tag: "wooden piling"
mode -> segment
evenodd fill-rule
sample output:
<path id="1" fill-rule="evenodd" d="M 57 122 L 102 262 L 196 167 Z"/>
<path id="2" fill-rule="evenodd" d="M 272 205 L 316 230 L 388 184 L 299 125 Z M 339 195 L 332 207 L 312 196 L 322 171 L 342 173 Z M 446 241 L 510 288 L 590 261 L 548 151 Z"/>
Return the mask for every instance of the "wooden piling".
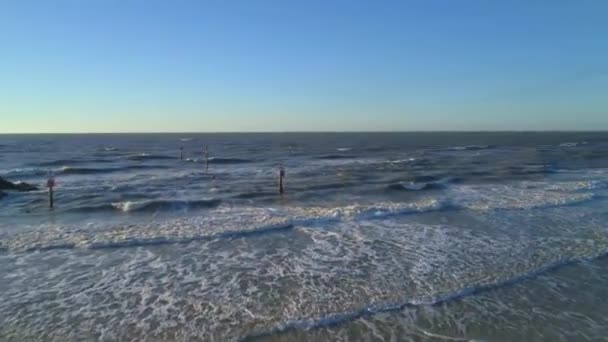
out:
<path id="1" fill-rule="evenodd" d="M 54 194 L 53 189 L 55 185 L 55 181 L 53 176 L 49 176 L 48 181 L 47 179 L 47 184 L 49 196 L 49 208 L 52 209 L 53 209 L 54 205 Z"/>
<path id="2" fill-rule="evenodd" d="M 283 179 L 285 176 L 285 171 L 283 167 L 281 166 L 280 165 L 279 172 L 279 194 L 283 195 L 284 192 Z"/>

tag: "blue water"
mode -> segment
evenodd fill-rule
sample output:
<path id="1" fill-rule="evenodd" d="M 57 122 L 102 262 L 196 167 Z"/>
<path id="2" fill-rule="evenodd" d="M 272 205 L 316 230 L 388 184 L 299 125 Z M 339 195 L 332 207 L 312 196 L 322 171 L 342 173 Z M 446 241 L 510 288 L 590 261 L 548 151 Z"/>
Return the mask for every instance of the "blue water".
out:
<path id="1" fill-rule="evenodd" d="M 427 340 L 544 341 L 601 340 L 608 332 L 608 308 L 596 299 L 608 295 L 608 234 L 608 133 L 443 133 L 162 134 L 70 135 L 0 135 L 0 178 L 37 184 L 41 191 L 8 193 L 0 199 L 0 340 L 167 340 L 171 341 L 216 340 Z M 49 211 L 45 184 L 48 173 L 56 176 L 55 208 Z M 285 194 L 278 194 L 278 167 L 285 167 Z"/>

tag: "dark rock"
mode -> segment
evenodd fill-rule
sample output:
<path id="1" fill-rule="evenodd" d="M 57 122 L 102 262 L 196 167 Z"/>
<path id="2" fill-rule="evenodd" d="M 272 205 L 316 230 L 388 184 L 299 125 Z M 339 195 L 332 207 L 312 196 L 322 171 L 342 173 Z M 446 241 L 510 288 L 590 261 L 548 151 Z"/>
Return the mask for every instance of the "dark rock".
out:
<path id="1" fill-rule="evenodd" d="M 35 186 L 28 183 L 22 182 L 18 182 L 14 184 L 16 188 L 17 191 L 33 191 L 38 190 L 38 187 Z"/>
<path id="2" fill-rule="evenodd" d="M 0 189 L 7 190 L 15 189 L 14 188 L 14 184 L 8 181 L 7 181 L 0 177 Z"/>
<path id="3" fill-rule="evenodd" d="M 4 179 L 0 177 L 0 190 L 5 190 L 26 191 L 32 191 L 37 190 L 39 189 L 35 186 L 24 182 L 21 182 L 13 183 Z"/>

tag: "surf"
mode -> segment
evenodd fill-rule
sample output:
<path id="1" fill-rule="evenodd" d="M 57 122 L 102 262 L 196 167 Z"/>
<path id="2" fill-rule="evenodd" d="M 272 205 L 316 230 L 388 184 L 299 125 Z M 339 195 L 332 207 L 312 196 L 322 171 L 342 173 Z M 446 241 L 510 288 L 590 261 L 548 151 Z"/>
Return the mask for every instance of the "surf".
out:
<path id="1" fill-rule="evenodd" d="M 515 286 L 572 265 L 588 262 L 608 257 L 608 250 L 592 256 L 559 260 L 509 278 L 493 282 L 471 284 L 449 293 L 436 295 L 426 299 L 410 299 L 406 298 L 400 301 L 370 303 L 358 309 L 342 312 L 335 312 L 319 317 L 313 318 L 291 319 L 281 323 L 268 330 L 255 332 L 242 337 L 238 340 L 244 342 L 257 340 L 274 336 L 278 336 L 299 330 L 305 331 L 338 326 L 350 322 L 384 313 L 429 307 L 439 306 L 461 300 L 481 294 Z"/>

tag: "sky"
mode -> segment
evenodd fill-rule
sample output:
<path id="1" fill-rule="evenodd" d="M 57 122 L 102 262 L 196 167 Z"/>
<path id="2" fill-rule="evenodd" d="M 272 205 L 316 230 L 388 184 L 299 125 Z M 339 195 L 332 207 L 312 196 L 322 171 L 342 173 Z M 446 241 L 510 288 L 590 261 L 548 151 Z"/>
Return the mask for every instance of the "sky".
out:
<path id="1" fill-rule="evenodd" d="M 518 0 L 507 1 L 469 0 L 379 1 L 365 0 L 164 0 L 4 0 L 0 2 L 0 133 L 96 132 L 355 131 L 545 130 L 608 130 L 608 1 Z"/>

